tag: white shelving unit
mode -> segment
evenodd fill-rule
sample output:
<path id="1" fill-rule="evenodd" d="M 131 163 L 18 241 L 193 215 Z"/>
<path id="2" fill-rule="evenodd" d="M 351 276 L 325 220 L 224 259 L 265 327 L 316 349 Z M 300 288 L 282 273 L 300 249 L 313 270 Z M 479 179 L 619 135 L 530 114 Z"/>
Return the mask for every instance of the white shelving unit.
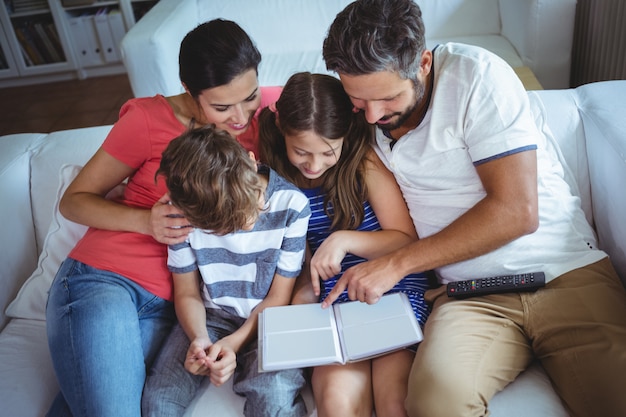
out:
<path id="1" fill-rule="evenodd" d="M 4 30 L 4 24 L 2 24 L 2 28 L 0 28 L 0 79 L 19 76 L 17 69 L 17 65 L 13 57 L 8 40 L 8 38 Z"/>
<path id="2" fill-rule="evenodd" d="M 123 73 L 125 70 L 119 52 L 119 43 L 121 37 L 159 0 L 0 0 L 0 21 L 2 28 L 0 39 L 0 88 L 70 79 L 83 79 L 88 77 Z"/>

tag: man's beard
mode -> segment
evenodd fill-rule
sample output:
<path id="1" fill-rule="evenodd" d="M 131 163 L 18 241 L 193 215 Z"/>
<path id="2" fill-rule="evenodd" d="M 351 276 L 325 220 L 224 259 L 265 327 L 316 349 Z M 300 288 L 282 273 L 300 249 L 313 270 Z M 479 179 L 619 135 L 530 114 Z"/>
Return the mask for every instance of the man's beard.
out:
<path id="1" fill-rule="evenodd" d="M 394 123 L 380 124 L 376 123 L 376 125 L 382 129 L 387 131 L 391 131 L 397 129 L 403 125 L 413 114 L 416 111 L 424 97 L 425 93 L 425 88 L 424 84 L 417 81 L 413 81 L 415 100 L 404 112 L 397 112 L 390 115 L 383 116 L 382 120 L 387 120 L 392 118 L 398 116 L 398 118 Z"/>

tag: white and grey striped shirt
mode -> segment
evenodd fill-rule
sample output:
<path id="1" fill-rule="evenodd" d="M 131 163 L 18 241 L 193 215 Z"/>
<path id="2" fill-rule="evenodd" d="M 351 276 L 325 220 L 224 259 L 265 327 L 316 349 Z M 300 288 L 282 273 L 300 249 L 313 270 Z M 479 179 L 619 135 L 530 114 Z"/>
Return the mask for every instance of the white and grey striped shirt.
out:
<path id="1" fill-rule="evenodd" d="M 254 307 L 266 297 L 275 274 L 294 279 L 299 275 L 304 257 L 305 243 L 310 211 L 307 197 L 296 187 L 267 167 L 259 165 L 259 172 L 268 173 L 269 182 L 265 193 L 266 210 L 262 211 L 252 230 L 242 231 L 220 236 L 206 230 L 196 229 L 192 231 L 185 242 L 170 246 L 168 250 L 168 267 L 172 273 L 182 273 L 199 270 L 204 282 L 203 295 L 206 308 L 219 308 L 246 319 Z"/>

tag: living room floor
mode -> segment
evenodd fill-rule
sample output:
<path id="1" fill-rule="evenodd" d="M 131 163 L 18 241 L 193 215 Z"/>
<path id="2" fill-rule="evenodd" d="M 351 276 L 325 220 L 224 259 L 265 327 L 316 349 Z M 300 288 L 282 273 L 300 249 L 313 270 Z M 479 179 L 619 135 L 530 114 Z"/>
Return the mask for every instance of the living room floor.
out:
<path id="1" fill-rule="evenodd" d="M 0 89 L 0 135 L 16 133 L 42 133 L 84 127 L 113 124 L 117 120 L 120 107 L 127 99 L 134 97 L 126 74 L 89 78 L 82 80 L 63 81 L 46 84 L 4 88 Z"/>

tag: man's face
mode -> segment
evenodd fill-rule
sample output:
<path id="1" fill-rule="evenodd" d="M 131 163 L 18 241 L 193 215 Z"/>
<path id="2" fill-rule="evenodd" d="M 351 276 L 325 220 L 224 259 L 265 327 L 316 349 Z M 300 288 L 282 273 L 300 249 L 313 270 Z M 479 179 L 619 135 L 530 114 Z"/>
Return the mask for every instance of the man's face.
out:
<path id="1" fill-rule="evenodd" d="M 384 130 L 394 130 L 406 123 L 417 110 L 424 97 L 425 88 L 423 82 L 403 79 L 396 73 L 388 71 L 384 71 L 363 75 L 350 75 L 340 74 L 340 78 L 345 89 L 355 107 L 365 112 L 365 118 L 371 124 L 375 124 Z"/>

